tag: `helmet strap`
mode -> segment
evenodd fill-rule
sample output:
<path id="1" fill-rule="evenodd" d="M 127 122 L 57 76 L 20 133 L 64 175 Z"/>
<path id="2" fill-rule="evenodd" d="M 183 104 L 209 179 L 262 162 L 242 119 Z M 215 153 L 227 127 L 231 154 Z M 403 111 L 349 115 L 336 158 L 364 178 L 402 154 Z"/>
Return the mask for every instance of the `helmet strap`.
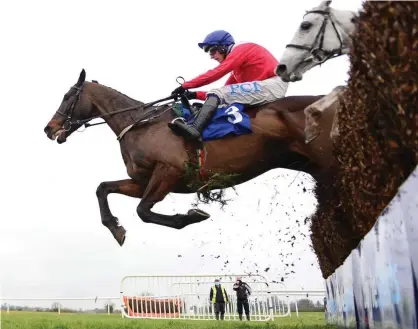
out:
<path id="1" fill-rule="evenodd" d="M 226 57 L 229 54 L 233 46 L 233 44 L 229 45 L 224 45 L 218 46 L 218 50 L 220 53 L 225 55 Z"/>
<path id="2" fill-rule="evenodd" d="M 234 46 L 234 44 L 230 44 L 232 45 L 227 46 L 227 49 L 226 54 L 229 54 Z"/>

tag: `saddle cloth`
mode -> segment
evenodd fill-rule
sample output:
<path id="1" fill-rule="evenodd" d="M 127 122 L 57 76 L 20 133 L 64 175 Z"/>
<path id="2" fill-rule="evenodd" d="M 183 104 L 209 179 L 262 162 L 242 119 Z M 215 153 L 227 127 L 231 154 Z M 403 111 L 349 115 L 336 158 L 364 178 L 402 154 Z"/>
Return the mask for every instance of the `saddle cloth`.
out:
<path id="1" fill-rule="evenodd" d="M 226 136 L 237 136 L 250 133 L 252 132 L 250 118 L 244 111 L 244 104 L 235 103 L 230 105 L 223 105 L 218 107 L 211 120 L 204 129 L 202 133 L 202 140 L 205 141 L 220 139 Z M 174 112 L 180 117 L 182 117 L 190 125 L 194 120 L 192 113 L 180 103 L 176 103 L 173 108 Z"/>

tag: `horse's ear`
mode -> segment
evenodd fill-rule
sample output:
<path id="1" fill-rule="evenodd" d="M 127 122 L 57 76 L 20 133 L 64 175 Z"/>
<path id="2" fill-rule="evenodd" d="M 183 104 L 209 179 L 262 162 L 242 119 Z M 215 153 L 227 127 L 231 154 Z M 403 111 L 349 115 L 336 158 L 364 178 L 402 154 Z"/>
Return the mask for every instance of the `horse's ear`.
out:
<path id="1" fill-rule="evenodd" d="M 329 9 L 328 8 L 330 5 L 332 1 L 333 0 L 324 0 L 326 1 L 322 1 L 319 6 L 319 8 L 321 8 L 323 10 Z"/>
<path id="2" fill-rule="evenodd" d="M 85 82 L 86 74 L 85 70 L 83 68 L 82 70 L 79 77 L 77 82 L 76 85 L 77 87 L 81 87 L 81 85 Z"/>

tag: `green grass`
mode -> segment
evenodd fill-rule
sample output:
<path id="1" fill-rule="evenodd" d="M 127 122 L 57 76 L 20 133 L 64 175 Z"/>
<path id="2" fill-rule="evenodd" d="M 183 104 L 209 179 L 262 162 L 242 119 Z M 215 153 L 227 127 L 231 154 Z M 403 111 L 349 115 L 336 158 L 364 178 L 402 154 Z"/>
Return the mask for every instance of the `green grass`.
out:
<path id="1" fill-rule="evenodd" d="M 199 329 L 220 328 L 245 328 L 254 329 L 258 328 L 273 329 L 279 328 L 290 329 L 296 328 L 323 329 L 334 329 L 335 327 L 330 325 L 326 325 L 324 314 L 316 312 L 308 312 L 300 313 L 298 318 L 294 312 L 291 317 L 278 318 L 273 322 L 246 322 L 224 321 L 224 322 L 209 320 L 205 321 L 193 320 L 141 320 L 121 318 L 122 316 L 114 314 L 110 315 L 104 314 L 66 314 L 27 312 L 11 312 L 8 314 L 2 311 L 1 318 L 1 329 L 21 329 L 25 328 L 34 329 L 134 329 L 139 328 L 143 329 L 160 328 L 178 329 L 183 328 Z"/>

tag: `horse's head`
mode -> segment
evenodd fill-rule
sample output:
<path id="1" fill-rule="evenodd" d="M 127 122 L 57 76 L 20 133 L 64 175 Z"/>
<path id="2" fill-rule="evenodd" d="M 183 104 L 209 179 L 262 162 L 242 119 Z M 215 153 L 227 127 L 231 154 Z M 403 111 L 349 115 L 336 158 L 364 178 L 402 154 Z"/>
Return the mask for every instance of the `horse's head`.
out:
<path id="1" fill-rule="evenodd" d="M 286 48 L 282 56 L 276 69 L 276 74 L 282 78 L 285 82 L 293 82 L 301 80 L 305 72 L 333 57 L 347 53 L 350 46 L 350 38 L 349 34 L 354 31 L 357 17 L 356 12 L 345 10 L 337 10 L 330 7 L 331 0 L 327 1 L 322 1 L 320 5 L 306 12 L 299 27 L 290 43 L 286 45 Z"/>
<path id="2" fill-rule="evenodd" d="M 79 121 L 93 117 L 97 110 L 89 98 L 87 93 L 83 92 L 86 85 L 85 81 L 86 75 L 84 68 L 80 74 L 77 83 L 71 87 L 69 91 L 65 95 L 57 111 L 44 129 L 44 131 L 51 140 L 56 140 L 60 144 L 65 142 L 68 136 L 69 136 L 85 123 Z"/>

